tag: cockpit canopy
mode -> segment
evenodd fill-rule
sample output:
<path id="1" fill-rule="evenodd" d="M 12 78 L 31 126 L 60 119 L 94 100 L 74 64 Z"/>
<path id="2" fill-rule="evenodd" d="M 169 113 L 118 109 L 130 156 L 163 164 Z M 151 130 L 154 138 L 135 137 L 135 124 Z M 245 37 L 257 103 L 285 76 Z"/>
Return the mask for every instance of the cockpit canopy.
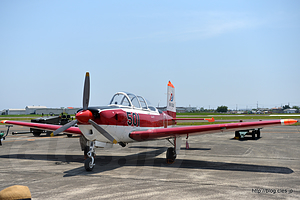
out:
<path id="1" fill-rule="evenodd" d="M 112 106 L 131 107 L 138 108 L 146 110 L 150 109 L 152 111 L 156 111 L 156 109 L 155 107 L 150 105 L 142 96 L 137 96 L 131 93 L 123 92 L 119 92 L 115 94 L 110 102 L 111 107 Z"/>

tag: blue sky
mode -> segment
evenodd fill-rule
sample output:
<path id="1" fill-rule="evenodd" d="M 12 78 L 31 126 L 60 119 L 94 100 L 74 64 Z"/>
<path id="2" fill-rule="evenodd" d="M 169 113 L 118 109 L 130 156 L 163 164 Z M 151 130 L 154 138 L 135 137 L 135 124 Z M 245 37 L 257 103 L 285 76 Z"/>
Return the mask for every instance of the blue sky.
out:
<path id="1" fill-rule="evenodd" d="M 101 1 L 28 1 L 2 0 L 0 4 L 0 56 L 1 88 L 0 110 L 11 108 L 24 108 L 29 105 L 41 105 L 52 107 L 82 107 L 82 94 L 85 72 L 89 71 L 91 75 L 91 90 L 90 105 L 107 105 L 115 91 L 126 91 L 142 95 L 155 105 L 166 106 L 166 85 L 170 79 L 176 88 L 177 106 L 191 106 L 216 108 L 222 104 L 232 108 L 256 108 L 257 101 L 260 107 L 273 107 L 287 104 L 300 106 L 299 78 L 300 72 L 300 2 L 296 0 L 280 1 L 273 0 L 247 1 Z"/>

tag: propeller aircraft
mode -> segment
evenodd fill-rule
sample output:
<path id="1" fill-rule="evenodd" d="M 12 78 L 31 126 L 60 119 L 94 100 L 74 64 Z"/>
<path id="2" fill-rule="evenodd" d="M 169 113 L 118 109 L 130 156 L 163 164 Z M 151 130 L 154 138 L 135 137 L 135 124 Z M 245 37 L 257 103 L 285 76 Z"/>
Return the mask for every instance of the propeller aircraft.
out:
<path id="1" fill-rule="evenodd" d="M 192 126 L 187 126 L 181 127 L 175 126 L 178 120 L 206 120 L 211 122 L 215 119 L 201 119 L 197 118 L 189 119 L 180 119 L 176 118 L 176 112 L 175 89 L 174 85 L 169 81 L 167 87 L 167 111 L 161 111 L 148 103 L 142 96 L 138 96 L 134 94 L 125 92 L 117 92 L 111 100 L 109 105 L 97 107 L 89 107 L 90 85 L 90 75 L 88 71 L 85 77 L 83 93 L 83 105 L 82 109 L 78 110 L 76 114 L 76 119 L 62 126 L 58 125 L 44 124 L 4 120 L 1 123 L 25 126 L 39 129 L 55 131 L 50 136 L 54 136 L 62 132 L 77 134 L 81 135 L 80 140 L 81 148 L 84 152 L 85 160 L 84 166 L 87 171 L 92 171 L 95 165 L 95 152 L 96 148 L 111 148 L 114 144 L 118 144 L 124 147 L 129 143 L 153 140 L 167 139 L 171 143 L 173 147 L 168 148 L 166 154 L 166 159 L 167 163 L 172 164 L 175 160 L 180 151 L 180 147 L 182 142 L 182 138 L 187 138 L 190 136 L 228 131 L 238 131 L 278 125 L 288 125 L 296 123 L 298 120 L 288 119 L 251 122 L 245 122 L 222 124 L 216 124 Z M 76 123 L 79 127 L 73 127 Z"/>

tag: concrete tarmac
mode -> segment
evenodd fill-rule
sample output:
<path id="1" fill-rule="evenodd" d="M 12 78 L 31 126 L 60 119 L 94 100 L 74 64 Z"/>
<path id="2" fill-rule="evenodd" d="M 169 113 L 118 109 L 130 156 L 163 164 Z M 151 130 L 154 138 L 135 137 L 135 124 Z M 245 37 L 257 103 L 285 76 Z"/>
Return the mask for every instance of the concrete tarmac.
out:
<path id="1" fill-rule="evenodd" d="M 165 160 L 167 147 L 172 147 L 167 140 L 136 143 L 130 144 L 124 148 L 118 145 L 111 149 L 97 149 L 96 166 L 92 172 L 86 172 L 84 168 L 83 155 L 79 143 L 79 137 L 69 138 L 63 134 L 53 138 L 45 136 L 35 137 L 31 134 L 9 135 L 0 147 L 0 190 L 13 185 L 25 185 L 29 187 L 33 199 L 255 199 L 300 199 L 300 127 L 294 126 L 280 126 L 261 129 L 261 139 L 253 140 L 248 136 L 243 140 L 233 140 L 234 132 L 221 133 L 202 135 L 189 138 L 190 150 L 185 150 L 185 137 L 181 151 L 173 165 L 166 165 Z M 25 131 L 29 128 L 14 126 L 10 131 Z M 0 126 L 0 131 L 6 130 L 5 126 Z"/>

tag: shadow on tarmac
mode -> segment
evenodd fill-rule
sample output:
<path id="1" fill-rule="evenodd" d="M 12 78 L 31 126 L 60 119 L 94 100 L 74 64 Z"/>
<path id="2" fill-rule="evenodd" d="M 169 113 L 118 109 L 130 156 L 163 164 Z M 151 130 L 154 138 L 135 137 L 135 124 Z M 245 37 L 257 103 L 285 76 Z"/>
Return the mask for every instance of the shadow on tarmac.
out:
<path id="1" fill-rule="evenodd" d="M 257 137 L 254 139 L 251 138 L 253 137 L 246 137 L 237 139 L 233 138 L 229 139 L 230 140 L 240 141 L 241 142 L 250 140 L 248 141 L 251 141 L 259 140 L 263 137 L 257 138 Z"/>
<path id="2" fill-rule="evenodd" d="M 143 152 L 126 156 L 104 156 L 98 155 L 96 158 L 96 165 L 93 170 L 94 171 L 89 172 L 85 171 L 84 166 L 74 169 L 66 171 L 64 177 L 74 176 L 81 175 L 90 175 L 97 174 L 102 172 L 109 171 L 125 166 L 145 166 L 165 168 L 180 168 L 203 169 L 217 170 L 234 171 L 254 172 L 267 173 L 290 174 L 294 172 L 291 168 L 283 167 L 260 165 L 242 164 L 223 162 L 202 161 L 198 160 L 176 159 L 175 163 L 171 164 L 166 164 L 165 158 L 157 158 L 157 156 L 165 152 L 167 148 L 163 147 L 150 147 L 150 149 L 156 149 L 151 151 Z M 84 163 L 83 155 L 66 155 L 44 154 L 11 154 L 9 155 L 4 155 L 0 156 L 0 158 L 15 159 L 43 160 L 52 161 L 56 161 L 55 164 L 58 165 L 64 164 L 68 164 L 72 162 Z M 209 149 L 196 149 L 199 150 L 211 150 Z M 130 147 L 133 148 L 144 148 L 142 147 Z"/>
<path id="3" fill-rule="evenodd" d="M 149 146 L 151 147 L 145 146 L 132 146 L 128 148 L 132 148 L 135 149 L 133 148 L 140 149 L 157 149 L 160 147 L 153 147 Z M 189 150 L 202 150 L 200 151 L 207 150 L 211 150 L 211 148 L 191 148 L 187 149 L 185 148 L 181 148 L 181 150 L 186 150 L 184 151 Z M 163 148 L 165 148 L 164 146 Z"/>

